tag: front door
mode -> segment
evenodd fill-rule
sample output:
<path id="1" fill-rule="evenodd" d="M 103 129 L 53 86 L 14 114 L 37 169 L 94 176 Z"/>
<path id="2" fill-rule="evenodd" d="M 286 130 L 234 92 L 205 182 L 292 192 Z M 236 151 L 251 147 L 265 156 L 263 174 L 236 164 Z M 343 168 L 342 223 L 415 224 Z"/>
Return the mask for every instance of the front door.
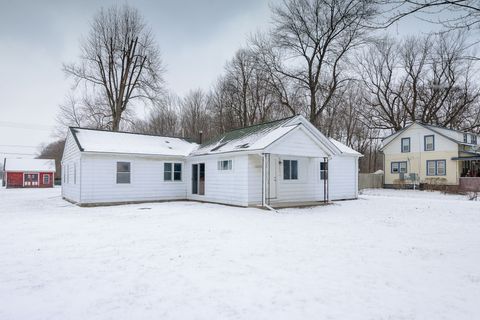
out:
<path id="1" fill-rule="evenodd" d="M 205 193 L 205 163 L 200 163 L 196 164 L 192 164 L 192 194 L 204 195 Z"/>
<path id="2" fill-rule="evenodd" d="M 39 174 L 37 173 L 25 173 L 24 176 L 24 186 L 27 187 L 38 186 L 39 182 Z"/>
<path id="3" fill-rule="evenodd" d="M 277 197 L 277 185 L 278 181 L 279 163 L 279 158 L 276 156 L 270 155 L 269 166 L 269 183 L 268 198 L 271 199 L 276 199 Z"/>

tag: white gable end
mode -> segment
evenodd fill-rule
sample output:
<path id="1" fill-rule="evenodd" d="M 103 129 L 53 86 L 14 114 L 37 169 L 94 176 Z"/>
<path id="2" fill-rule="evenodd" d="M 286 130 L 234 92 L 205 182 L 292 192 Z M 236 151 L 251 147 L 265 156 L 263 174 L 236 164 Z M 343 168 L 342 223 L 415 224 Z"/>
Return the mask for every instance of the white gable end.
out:
<path id="1" fill-rule="evenodd" d="M 294 130 L 273 143 L 265 149 L 265 153 L 273 153 L 277 154 L 298 156 L 313 157 L 328 157 L 327 148 L 325 147 L 317 140 L 304 128 L 300 125 Z"/>

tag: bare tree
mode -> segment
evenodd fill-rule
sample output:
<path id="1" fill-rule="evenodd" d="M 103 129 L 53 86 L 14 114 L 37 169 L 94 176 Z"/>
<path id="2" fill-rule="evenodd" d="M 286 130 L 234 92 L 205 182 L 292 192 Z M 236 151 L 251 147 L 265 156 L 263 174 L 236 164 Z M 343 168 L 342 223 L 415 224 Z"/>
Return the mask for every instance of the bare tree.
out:
<path id="1" fill-rule="evenodd" d="M 124 113 L 135 100 L 142 100 L 146 102 L 153 102 L 157 100 L 162 91 L 162 78 L 163 70 L 158 48 L 140 13 L 134 8 L 125 5 L 120 7 L 114 6 L 107 9 L 102 8 L 92 21 L 90 32 L 87 37 L 81 44 L 81 55 L 79 63 L 65 64 L 64 71 L 75 79 L 75 84 L 84 83 L 86 88 L 91 89 L 90 95 L 99 95 L 98 99 L 105 102 L 108 107 L 109 128 L 114 131 L 119 130 Z"/>
<path id="2" fill-rule="evenodd" d="M 137 119 L 132 126 L 132 131 L 160 135 L 176 136 L 181 134 L 180 125 L 180 118 L 179 111 L 180 99 L 173 94 L 168 94 L 163 98 L 159 104 L 154 106 L 150 111 L 146 119 L 144 120 Z"/>
<path id="3" fill-rule="evenodd" d="M 480 28 L 480 2 L 477 0 L 396 0 L 379 0 L 378 2 L 386 8 L 386 12 L 387 20 L 381 23 L 381 28 L 388 27 L 407 16 L 419 13 L 423 13 L 426 20 L 433 23 L 440 24 L 448 30 L 470 30 Z"/>
<path id="4" fill-rule="evenodd" d="M 349 78 L 346 74 L 342 74 L 342 64 L 345 60 L 349 51 L 361 42 L 364 26 L 374 13 L 374 8 L 371 1 L 351 0 L 347 1 L 329 0 L 289 0 L 278 6 L 272 6 L 274 27 L 270 35 L 268 46 L 262 46 L 269 49 L 267 63 L 272 70 L 279 75 L 275 78 L 281 81 L 282 76 L 291 80 L 301 89 L 308 98 L 308 116 L 311 122 L 315 123 L 325 108 L 331 101 L 337 89 L 343 85 Z"/>
<path id="5" fill-rule="evenodd" d="M 183 133 L 183 136 L 197 140 L 201 131 L 203 135 L 203 139 L 211 137 L 212 128 L 210 126 L 211 118 L 207 108 L 208 101 L 207 96 L 202 90 L 198 89 L 197 90 L 191 91 L 184 97 L 181 103 L 182 108 L 181 111 L 181 125 Z"/>

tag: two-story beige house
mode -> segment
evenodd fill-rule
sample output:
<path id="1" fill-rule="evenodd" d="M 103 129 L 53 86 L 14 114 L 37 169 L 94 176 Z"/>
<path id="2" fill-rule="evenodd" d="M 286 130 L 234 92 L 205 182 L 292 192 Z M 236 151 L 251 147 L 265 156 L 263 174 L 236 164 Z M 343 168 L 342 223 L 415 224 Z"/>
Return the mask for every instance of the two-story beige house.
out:
<path id="1" fill-rule="evenodd" d="M 381 150 L 384 154 L 384 169 L 385 173 L 384 182 L 385 187 L 391 187 L 399 184 L 438 183 L 450 185 L 459 185 L 461 177 L 480 177 L 480 139 L 479 135 L 416 122 L 414 122 L 403 129 L 383 139 L 383 146 Z"/>

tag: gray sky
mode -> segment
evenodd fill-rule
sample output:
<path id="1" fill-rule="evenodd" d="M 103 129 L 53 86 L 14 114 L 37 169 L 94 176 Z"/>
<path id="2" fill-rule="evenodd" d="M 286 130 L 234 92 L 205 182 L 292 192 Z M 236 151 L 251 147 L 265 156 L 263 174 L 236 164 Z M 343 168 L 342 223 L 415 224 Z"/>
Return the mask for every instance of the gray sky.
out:
<path id="1" fill-rule="evenodd" d="M 33 157 L 39 144 L 50 142 L 58 106 L 62 103 L 71 83 L 61 71 L 62 63 L 76 61 L 79 53 L 79 39 L 88 33 L 90 20 L 100 7 L 117 3 L 122 4 L 126 2 L 140 10 L 157 39 L 167 71 L 165 78 L 168 88 L 180 95 L 196 88 L 208 89 L 213 82 L 221 73 L 225 63 L 244 42 L 249 34 L 268 27 L 270 19 L 269 0 L 203 0 L 117 1 L 113 0 L 99 1 L 88 0 L 68 1 L 12 1 L 0 0 L 0 161 L 5 156 Z M 426 26 L 412 17 L 389 30 L 391 34 L 416 33 L 428 30 L 432 26 Z"/>
<path id="2" fill-rule="evenodd" d="M 72 84 L 64 75 L 61 69 L 63 62 L 75 61 L 78 55 L 79 39 L 89 31 L 89 21 L 101 6 L 108 6 L 114 3 L 122 4 L 126 1 L 83 1 L 0 1 L 0 44 L 1 48 L 0 71 L 0 159 L 16 155 L 2 153 L 24 153 L 18 156 L 30 157 L 26 153 L 34 153 L 39 143 L 51 141 L 51 131 L 58 108 Z M 168 88 L 181 95 L 191 89 L 200 88 L 207 89 L 222 71 L 225 63 L 244 42 L 248 34 L 268 25 L 269 17 L 269 8 L 268 1 L 254 0 L 209 0 L 151 1 L 127 1 L 140 10 L 157 39 L 167 71 L 165 78 Z M 11 147 L 5 145 L 22 145 L 22 147 Z"/>

